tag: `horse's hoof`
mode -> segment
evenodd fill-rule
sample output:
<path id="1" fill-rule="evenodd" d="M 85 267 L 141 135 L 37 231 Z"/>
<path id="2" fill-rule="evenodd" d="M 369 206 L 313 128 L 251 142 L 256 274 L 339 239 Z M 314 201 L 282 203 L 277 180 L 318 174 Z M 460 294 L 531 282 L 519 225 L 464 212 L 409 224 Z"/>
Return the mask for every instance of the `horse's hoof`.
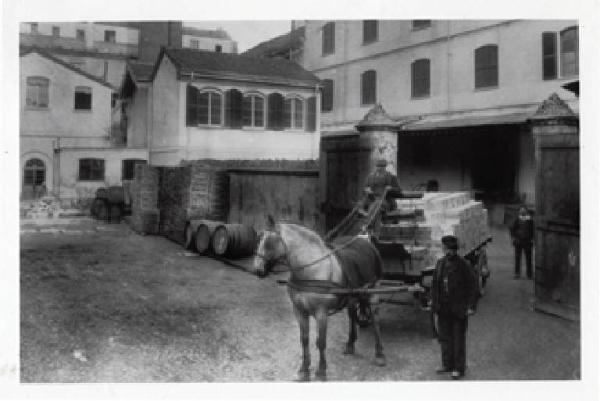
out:
<path id="1" fill-rule="evenodd" d="M 374 362 L 375 365 L 381 367 L 386 366 L 386 360 L 385 356 L 381 355 L 382 356 L 376 356 Z"/>
<path id="2" fill-rule="evenodd" d="M 354 355 L 354 346 L 352 345 L 346 345 L 346 346 L 343 353 L 345 355 Z"/>
<path id="3" fill-rule="evenodd" d="M 315 378 L 320 381 L 326 381 L 327 379 L 326 371 L 324 370 L 318 369 L 315 374 Z"/>
<path id="4" fill-rule="evenodd" d="M 308 370 L 299 370 L 298 372 L 297 381 L 302 382 L 309 382 L 310 380 L 310 371 Z"/>

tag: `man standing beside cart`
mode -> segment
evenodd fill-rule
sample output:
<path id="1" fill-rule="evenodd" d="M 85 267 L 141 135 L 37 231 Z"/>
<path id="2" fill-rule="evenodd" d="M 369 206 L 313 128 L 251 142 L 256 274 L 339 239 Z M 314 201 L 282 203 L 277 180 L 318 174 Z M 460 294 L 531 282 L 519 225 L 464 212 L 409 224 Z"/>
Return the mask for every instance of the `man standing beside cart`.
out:
<path id="1" fill-rule="evenodd" d="M 451 373 L 452 379 L 457 380 L 464 376 L 466 367 L 466 336 L 468 316 L 474 314 L 474 306 L 477 299 L 477 285 L 471 267 L 468 262 L 457 254 L 458 246 L 457 237 L 449 235 L 442 238 L 442 243 L 445 256 L 438 260 L 433 277 L 432 290 L 432 305 L 433 311 L 437 316 L 437 323 L 439 341 L 441 346 L 442 360 L 442 366 L 437 369 L 436 373 Z"/>

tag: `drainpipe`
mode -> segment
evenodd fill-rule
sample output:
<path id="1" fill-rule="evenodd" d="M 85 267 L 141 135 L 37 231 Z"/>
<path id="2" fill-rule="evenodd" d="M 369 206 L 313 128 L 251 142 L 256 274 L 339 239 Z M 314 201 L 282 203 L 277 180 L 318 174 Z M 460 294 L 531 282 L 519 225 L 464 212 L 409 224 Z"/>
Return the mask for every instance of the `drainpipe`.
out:
<path id="1" fill-rule="evenodd" d="M 447 111 L 451 111 L 450 86 L 450 82 L 451 76 L 450 71 L 451 61 L 450 42 L 449 44 L 450 38 L 450 27 L 451 21 L 447 21 L 446 26 L 446 47 L 447 57 L 446 80 L 446 91 L 447 107 Z"/>

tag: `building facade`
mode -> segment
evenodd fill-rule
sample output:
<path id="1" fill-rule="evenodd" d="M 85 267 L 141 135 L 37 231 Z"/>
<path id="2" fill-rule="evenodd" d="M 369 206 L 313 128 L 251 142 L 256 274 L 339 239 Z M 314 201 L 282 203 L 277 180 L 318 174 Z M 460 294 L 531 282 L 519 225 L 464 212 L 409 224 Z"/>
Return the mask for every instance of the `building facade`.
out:
<path id="1" fill-rule="evenodd" d="M 223 53 L 197 51 L 190 49 L 164 49 L 153 71 L 151 95 L 151 132 L 149 142 L 150 164 L 160 166 L 175 166 L 186 160 L 214 159 L 219 160 L 249 160 L 266 159 L 313 160 L 318 158 L 319 140 L 319 92 L 318 79 L 294 63 L 284 60 L 263 59 Z"/>
<path id="2" fill-rule="evenodd" d="M 183 26 L 182 31 L 182 41 L 181 46 L 185 48 L 237 54 L 237 42 L 232 39 L 227 32 L 222 29 L 211 30 L 199 29 L 187 26 Z"/>
<path id="3" fill-rule="evenodd" d="M 535 111 L 540 102 L 556 91 L 577 113 L 578 105 L 576 97 L 562 88 L 566 81 L 578 78 L 578 30 L 576 21 L 560 20 L 476 20 L 382 20 L 358 21 L 306 21 L 303 66 L 322 80 L 322 138 L 339 135 L 359 135 L 353 126 L 378 102 L 399 125 L 397 171 L 402 186 L 409 189 L 421 187 L 426 181 L 437 181 L 440 190 L 470 190 L 477 196 L 501 201 L 518 200 L 534 204 L 534 151 L 532 135 L 527 120 Z"/>
<path id="4" fill-rule="evenodd" d="M 53 194 L 66 203 L 78 203 L 93 197 L 97 187 L 121 184 L 129 160 L 146 159 L 146 150 L 115 143 L 116 139 L 112 134 L 111 99 L 114 88 L 106 82 L 73 66 L 50 54 L 38 49 L 23 53 L 20 59 L 20 142 L 21 178 L 22 185 L 21 198 L 28 199 L 47 193 Z"/>

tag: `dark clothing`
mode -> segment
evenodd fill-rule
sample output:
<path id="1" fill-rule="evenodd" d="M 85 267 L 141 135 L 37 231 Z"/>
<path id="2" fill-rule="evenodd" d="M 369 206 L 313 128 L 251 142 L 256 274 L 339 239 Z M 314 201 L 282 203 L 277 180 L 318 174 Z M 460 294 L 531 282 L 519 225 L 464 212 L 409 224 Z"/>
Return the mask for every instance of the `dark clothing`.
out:
<path id="1" fill-rule="evenodd" d="M 527 268 L 526 273 L 528 278 L 532 278 L 532 251 L 534 236 L 534 224 L 532 218 L 524 219 L 517 218 L 511 228 L 511 235 L 515 249 L 515 276 L 519 276 L 521 271 L 521 254 L 525 254 L 526 268 Z"/>
<path id="2" fill-rule="evenodd" d="M 467 311 L 474 308 L 477 297 L 477 287 L 474 272 L 470 264 L 464 259 L 456 255 L 443 257 L 437 262 L 434 274 L 431 292 L 432 300 L 432 308 L 438 317 L 438 335 L 441 347 L 443 366 L 449 370 L 454 370 L 464 373 L 466 357 L 466 345 Z"/>
<path id="3" fill-rule="evenodd" d="M 447 315 L 443 313 L 438 314 L 438 334 L 442 352 L 442 366 L 448 370 L 455 370 L 464 373 L 466 368 L 466 345 L 467 317 L 461 318 L 457 318 L 452 315 Z"/>
<path id="4" fill-rule="evenodd" d="M 368 175 L 366 182 L 366 186 L 371 188 L 373 194 L 377 197 L 381 197 L 384 192 L 386 187 L 389 186 L 393 188 L 399 188 L 398 178 L 393 174 L 387 171 L 382 172 L 376 171 Z"/>
<path id="5" fill-rule="evenodd" d="M 521 255 L 524 254 L 526 263 L 526 272 L 527 278 L 532 278 L 533 273 L 532 270 L 532 247 L 533 249 L 532 243 L 527 244 L 523 244 L 516 242 L 515 245 L 515 275 L 520 277 L 521 267 Z"/>

